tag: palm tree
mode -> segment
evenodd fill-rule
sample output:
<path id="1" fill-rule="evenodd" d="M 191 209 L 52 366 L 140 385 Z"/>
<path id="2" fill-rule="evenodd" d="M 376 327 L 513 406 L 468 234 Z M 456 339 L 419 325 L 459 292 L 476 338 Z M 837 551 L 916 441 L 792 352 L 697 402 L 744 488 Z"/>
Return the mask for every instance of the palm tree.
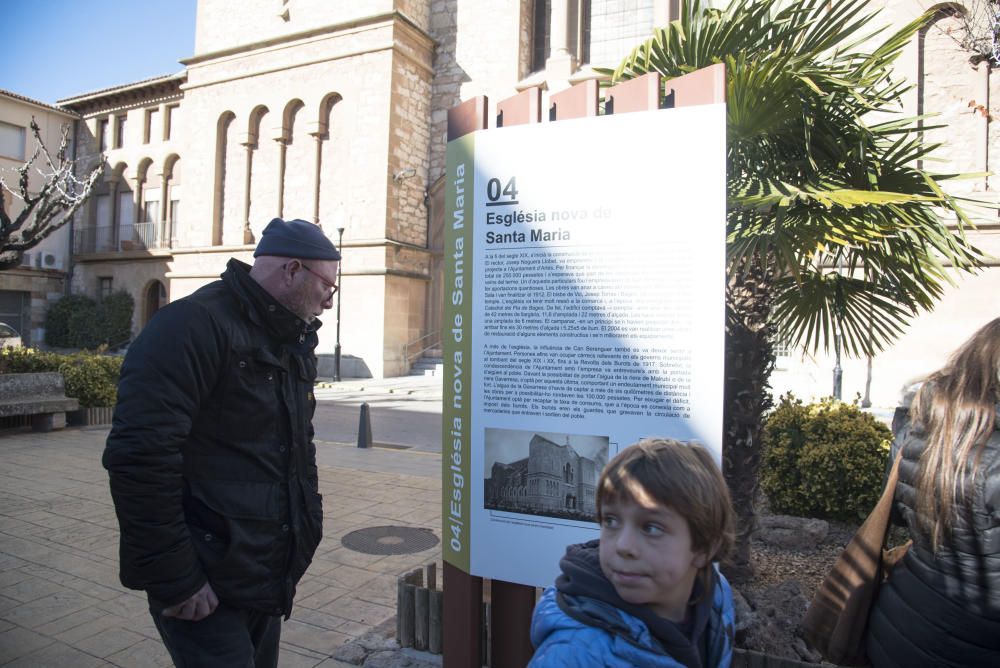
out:
<path id="1" fill-rule="evenodd" d="M 932 174 L 914 165 L 936 147 L 922 141 L 917 118 L 901 118 L 900 96 L 908 87 L 892 76 L 892 65 L 906 44 L 929 19 L 926 15 L 873 47 L 872 18 L 865 0 L 733 0 L 725 10 L 705 7 L 700 0 L 685 0 L 678 18 L 635 49 L 610 76 L 608 85 L 656 71 L 667 80 L 716 63 L 725 63 L 727 75 L 727 260 L 724 465 L 739 519 L 733 575 L 749 575 L 750 537 L 755 525 L 762 418 L 772 404 L 769 388 L 776 337 L 807 349 L 828 349 L 837 330 L 848 355 L 872 355 L 888 346 L 920 311 L 931 309 L 951 279 L 945 267 L 974 272 L 985 258 L 963 235 L 972 224 L 958 199 L 944 191 L 942 182 L 961 175 Z"/>

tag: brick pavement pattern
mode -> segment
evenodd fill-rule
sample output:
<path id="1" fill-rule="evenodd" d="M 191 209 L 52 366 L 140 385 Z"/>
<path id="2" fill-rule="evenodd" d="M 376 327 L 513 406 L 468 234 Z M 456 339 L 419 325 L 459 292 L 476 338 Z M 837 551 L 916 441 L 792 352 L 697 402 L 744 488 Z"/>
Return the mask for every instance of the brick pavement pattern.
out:
<path id="1" fill-rule="evenodd" d="M 40 433 L 21 431 L 0 434 L 0 666 L 15 668 L 118 666 L 125 668 L 172 665 L 149 616 L 144 593 L 124 589 L 117 580 L 118 532 L 106 474 L 100 462 L 108 428 L 95 427 Z M 330 658 L 336 648 L 357 638 L 395 614 L 396 576 L 425 564 L 440 561 L 440 546 L 416 554 L 383 556 L 358 553 L 341 546 L 342 535 L 361 528 L 388 525 L 430 528 L 440 537 L 440 456 L 434 453 L 382 449 L 358 450 L 353 444 L 317 442 L 317 451 L 325 513 L 324 536 L 311 566 L 300 583 L 292 618 L 283 625 L 281 668 L 331 667 L 348 665 Z"/>

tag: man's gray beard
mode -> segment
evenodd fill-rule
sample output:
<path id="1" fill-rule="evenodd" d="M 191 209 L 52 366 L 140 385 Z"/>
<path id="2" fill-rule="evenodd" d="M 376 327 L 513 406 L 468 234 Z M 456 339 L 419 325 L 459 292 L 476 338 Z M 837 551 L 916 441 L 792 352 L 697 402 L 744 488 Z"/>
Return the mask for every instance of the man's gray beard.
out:
<path id="1" fill-rule="evenodd" d="M 317 317 L 307 309 L 305 304 L 304 291 L 300 290 L 289 294 L 283 304 L 286 308 L 307 323 L 313 322 Z"/>

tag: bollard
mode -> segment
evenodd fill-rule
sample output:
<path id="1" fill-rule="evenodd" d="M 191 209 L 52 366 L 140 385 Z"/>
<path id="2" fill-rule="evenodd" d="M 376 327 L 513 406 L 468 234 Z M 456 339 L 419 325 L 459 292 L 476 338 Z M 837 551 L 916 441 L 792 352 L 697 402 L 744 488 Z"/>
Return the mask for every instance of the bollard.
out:
<path id="1" fill-rule="evenodd" d="M 442 650 L 442 623 L 443 601 L 443 592 L 439 590 L 430 590 L 429 595 L 428 651 L 433 654 L 441 654 Z"/>
<path id="2" fill-rule="evenodd" d="M 426 576 L 426 585 L 428 589 L 432 590 L 436 589 L 436 563 L 430 563 L 425 566 Z"/>
<path id="3" fill-rule="evenodd" d="M 403 621 L 403 615 L 402 611 L 405 604 L 405 590 L 406 582 L 402 576 L 397 579 L 397 603 L 396 608 L 397 612 L 396 619 L 396 635 L 397 641 L 402 648 L 403 646 L 403 631 L 402 627 Z"/>
<path id="4" fill-rule="evenodd" d="M 420 568 L 416 568 L 405 575 L 404 580 L 407 584 L 411 584 L 417 587 L 423 587 L 424 582 L 423 579 L 423 573 Z"/>
<path id="5" fill-rule="evenodd" d="M 397 613 L 399 616 L 398 624 L 399 632 L 398 642 L 401 647 L 413 647 L 415 636 L 415 610 L 416 586 L 411 584 L 403 584 L 403 591 L 402 602 Z"/>
<path id="6" fill-rule="evenodd" d="M 426 651 L 428 647 L 429 633 L 429 589 L 422 587 L 415 590 L 414 625 L 414 648 L 422 651 Z"/>
<path id="7" fill-rule="evenodd" d="M 369 406 L 366 402 L 361 404 L 360 411 L 360 416 L 358 432 L 358 439 L 357 448 L 372 448 L 372 434 L 370 412 Z"/>

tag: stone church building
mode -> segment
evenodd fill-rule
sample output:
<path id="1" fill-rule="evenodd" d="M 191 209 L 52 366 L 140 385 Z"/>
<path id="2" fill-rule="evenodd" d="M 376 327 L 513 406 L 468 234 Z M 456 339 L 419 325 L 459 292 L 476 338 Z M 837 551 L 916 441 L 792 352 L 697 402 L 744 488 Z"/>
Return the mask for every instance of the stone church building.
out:
<path id="1" fill-rule="evenodd" d="M 487 508 L 586 519 L 596 522 L 596 487 L 600 473 L 606 463 L 606 450 L 594 458 L 582 456 L 567 442 L 561 445 L 536 434 L 530 439 L 528 457 L 509 463 L 494 462 L 484 486 L 484 503 Z"/>
<path id="2" fill-rule="evenodd" d="M 177 54 L 184 68 L 178 73 L 65 98 L 58 106 L 77 115 L 75 147 L 84 163 L 94 165 L 102 154 L 108 166 L 99 191 L 72 223 L 72 254 L 67 273 L 71 291 L 97 296 L 125 288 L 136 298 L 136 332 L 163 304 L 184 296 L 219 276 L 230 256 L 249 261 L 262 228 L 274 216 L 311 220 L 344 249 L 340 338 L 347 363 L 345 371 L 382 377 L 405 374 L 419 353 L 440 341 L 442 300 L 443 173 L 448 108 L 475 95 L 487 95 L 493 104 L 533 85 L 543 86 L 543 110 L 549 94 L 594 76 L 593 66 L 614 66 L 630 48 L 677 15 L 678 0 L 294 0 L 198 0 L 194 54 Z M 908 113 L 937 113 L 947 129 L 929 131 L 943 141 L 941 169 L 1000 172 L 1000 76 L 987 60 L 977 59 L 960 42 L 961 22 L 948 2 L 933 25 L 913 41 L 899 64 L 900 74 L 916 84 L 904 100 Z M 1000 291 L 1000 271 L 994 266 L 950 289 L 935 312 L 920 319 L 895 348 L 876 359 L 872 396 L 889 403 L 904 377 L 931 369 L 975 328 L 997 313 L 988 306 Z M 791 354 L 780 358 L 775 389 L 798 388 L 804 396 L 827 393 L 832 359 Z M 879 19 L 899 27 L 935 5 L 925 0 L 871 0 L 885 9 Z M 865 390 L 865 361 L 844 362 L 844 395 L 850 397 Z M 976 240 L 985 251 L 1000 256 L 996 213 L 978 229 Z M 997 202 L 998 176 L 963 182 L 957 186 Z M 320 357 L 333 353 L 338 328 L 331 310 L 320 333 Z"/>
<path id="3" fill-rule="evenodd" d="M 379 376 L 404 375 L 420 352 L 438 344 L 442 302 L 442 194 L 447 110 L 470 95 L 486 94 L 496 101 L 534 84 L 556 91 L 590 75 L 590 61 L 610 64 L 670 15 L 668 0 L 612 1 L 546 0 L 502 0 L 486 3 L 451 0 L 258 0 L 234 6 L 226 0 L 198 0 L 195 53 L 181 59 L 183 72 L 62 99 L 59 105 L 81 115 L 76 141 L 85 165 L 104 155 L 108 169 L 99 191 L 73 225 L 72 291 L 98 295 L 125 288 L 137 299 L 135 329 L 140 329 L 161 305 L 189 294 L 221 273 L 229 256 L 249 260 L 261 230 L 274 215 L 312 220 L 344 247 L 341 336 L 348 372 Z M 332 353 L 336 342 L 332 311 L 320 333 L 320 355 Z"/>

